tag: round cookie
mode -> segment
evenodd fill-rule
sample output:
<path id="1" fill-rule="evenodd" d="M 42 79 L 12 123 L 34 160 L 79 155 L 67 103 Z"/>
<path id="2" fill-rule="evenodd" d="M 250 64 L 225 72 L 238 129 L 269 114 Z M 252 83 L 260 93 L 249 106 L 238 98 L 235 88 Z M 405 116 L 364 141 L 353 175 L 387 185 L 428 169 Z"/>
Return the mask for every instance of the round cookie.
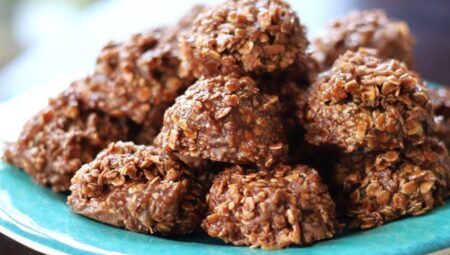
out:
<path id="1" fill-rule="evenodd" d="M 72 179 L 71 194 L 68 198 L 68 204 L 75 212 L 96 220 L 133 231 L 152 234 L 157 233 L 165 235 L 177 235 L 190 233 L 198 227 L 203 217 L 205 210 L 205 190 L 195 179 L 190 170 L 182 164 L 172 159 L 158 148 L 151 146 L 138 146 L 130 142 L 117 142 L 111 144 L 97 156 L 95 160 L 83 166 Z"/>
<path id="2" fill-rule="evenodd" d="M 227 163 L 246 164 L 254 164 L 260 167 L 269 167 L 280 162 L 285 158 L 287 151 L 286 139 L 281 114 L 279 97 L 264 94 L 259 91 L 253 79 L 249 77 L 217 76 L 218 77 L 200 79 L 193 85 L 189 87 L 183 95 L 177 98 L 176 103 L 166 111 L 162 130 L 157 140 L 169 152 L 193 158 L 200 158 Z"/>
<path id="3" fill-rule="evenodd" d="M 203 229 L 211 236 L 236 245 L 245 245 L 267 249 L 277 249 L 297 245 L 306 245 L 324 239 L 330 238 L 340 231 L 341 225 L 336 221 L 335 205 L 328 192 L 327 186 L 323 183 L 315 170 L 303 165 L 292 167 L 285 165 L 279 165 L 269 171 L 255 171 L 237 166 L 232 167 L 219 174 L 214 180 L 207 199 L 209 214 L 202 224 Z"/>

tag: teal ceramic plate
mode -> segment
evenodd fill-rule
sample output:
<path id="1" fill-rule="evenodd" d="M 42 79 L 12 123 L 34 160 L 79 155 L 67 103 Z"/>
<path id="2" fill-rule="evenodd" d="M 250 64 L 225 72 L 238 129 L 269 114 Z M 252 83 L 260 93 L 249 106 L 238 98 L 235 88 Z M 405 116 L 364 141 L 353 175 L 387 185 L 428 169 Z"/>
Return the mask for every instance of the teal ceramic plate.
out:
<path id="1" fill-rule="evenodd" d="M 32 248 L 44 253 L 91 254 L 148 254 L 163 255 L 167 254 L 200 255 L 207 254 L 218 255 L 235 254 L 239 253 L 253 255 L 265 254 L 278 255 L 303 254 L 316 254 L 320 255 L 331 254 L 424 254 L 444 249 L 450 247 L 450 202 L 429 213 L 421 216 L 405 218 L 371 230 L 346 233 L 330 240 L 320 242 L 308 247 L 291 248 L 274 251 L 266 251 L 244 247 L 234 247 L 208 237 L 202 233 L 183 238 L 172 239 L 135 233 L 96 222 L 72 213 L 66 205 L 66 195 L 53 193 L 50 189 L 36 185 L 31 180 L 24 172 L 4 163 L 0 162 L 0 232 Z"/>

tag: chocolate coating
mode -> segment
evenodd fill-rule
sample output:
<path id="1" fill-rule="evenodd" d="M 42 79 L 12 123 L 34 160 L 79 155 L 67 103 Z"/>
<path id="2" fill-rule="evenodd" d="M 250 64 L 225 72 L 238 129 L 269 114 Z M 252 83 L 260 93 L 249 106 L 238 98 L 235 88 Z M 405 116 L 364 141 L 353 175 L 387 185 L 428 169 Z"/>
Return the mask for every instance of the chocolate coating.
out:
<path id="1" fill-rule="evenodd" d="M 194 80 L 189 70 L 183 70 L 180 65 L 181 62 L 177 45 L 177 38 L 190 29 L 193 19 L 206 7 L 202 6 L 196 6 L 175 25 L 153 29 L 133 35 L 127 40 L 121 43 L 111 43 L 104 47 L 97 60 L 95 71 L 90 75 L 75 82 L 73 86 L 76 87 L 77 95 L 85 104 L 91 108 L 100 110 L 112 116 L 129 118 L 138 124 L 142 124 L 150 128 L 157 129 L 161 127 L 164 111 L 174 102 L 175 98 L 185 90 Z"/>
<path id="2" fill-rule="evenodd" d="M 359 149 L 378 150 L 401 148 L 406 144 L 421 144 L 433 127 L 433 114 L 426 86 L 417 74 L 407 69 L 405 65 L 395 60 L 388 60 L 384 61 L 376 57 L 376 51 L 362 48 L 356 52 L 348 51 L 337 60 L 330 71 L 322 74 L 321 78 L 312 85 L 306 95 L 300 96 L 298 100 L 299 111 L 297 115 L 307 131 L 306 140 L 313 144 L 332 144 L 337 145 L 346 152 L 351 152 Z"/>
<path id="3" fill-rule="evenodd" d="M 413 55 L 413 48 L 414 40 L 411 34 L 408 26 L 405 22 L 390 20 L 382 10 L 367 10 L 365 11 L 355 11 L 343 18 L 336 20 L 326 27 L 319 36 L 314 39 L 312 43 L 312 47 L 314 51 L 313 57 L 319 62 L 322 70 L 326 70 L 333 65 L 334 61 L 348 50 L 355 51 L 362 47 L 375 48 L 378 52 L 380 58 L 387 59 L 396 59 L 404 63 L 412 69 L 414 60 Z"/>
<path id="4" fill-rule="evenodd" d="M 450 191 L 450 159 L 447 151 L 443 143 L 430 137 L 423 145 L 407 147 L 402 150 L 395 150 L 376 153 L 365 153 L 357 152 L 342 157 L 335 171 L 334 181 L 340 189 L 341 198 L 346 214 L 353 220 L 352 227 L 368 228 L 375 227 L 408 215 L 419 215 L 430 211 L 435 207 L 443 204 Z"/>
<path id="5" fill-rule="evenodd" d="M 37 114 L 26 123 L 17 141 L 6 144 L 3 158 L 7 162 L 25 170 L 38 184 L 51 186 L 54 191 L 69 191 L 70 180 L 76 171 L 84 164 L 93 160 L 98 153 L 111 142 L 122 139 L 127 139 L 129 133 L 128 120 L 111 117 L 100 112 L 87 109 L 75 98 L 73 91 L 68 89 L 55 98 L 49 100 L 48 106 Z"/>
<path id="6" fill-rule="evenodd" d="M 180 39 L 180 48 L 182 53 L 183 65 L 192 70 L 195 77 L 223 75 L 234 73 L 240 75 L 259 74 L 257 73 L 282 71 L 299 61 L 304 61 L 307 43 L 304 30 L 296 14 L 287 3 L 281 0 L 230 0 L 210 8 L 201 14 L 194 22 L 191 33 Z"/>
<path id="7" fill-rule="evenodd" d="M 283 125 L 280 115 L 279 97 L 261 94 L 254 81 L 250 77 L 218 76 L 217 77 L 199 80 L 193 85 L 181 96 L 176 100 L 175 104 L 166 111 L 162 130 L 159 136 L 163 148 L 170 152 L 194 158 L 200 158 L 229 163 L 246 164 L 255 164 L 261 167 L 269 167 L 283 160 L 286 155 L 287 149 Z"/>
<path id="8" fill-rule="evenodd" d="M 207 199 L 209 214 L 203 222 L 202 227 L 210 236 L 219 238 L 226 242 L 236 245 L 247 245 L 253 247 L 261 247 L 265 249 L 277 249 L 297 245 L 306 245 L 324 239 L 330 238 L 340 230 L 340 225 L 335 218 L 335 205 L 328 192 L 326 185 L 322 183 L 320 178 L 316 171 L 303 165 L 292 166 L 280 165 L 269 171 L 254 171 L 237 166 L 232 167 L 219 174 L 214 180 Z"/>
<path id="9" fill-rule="evenodd" d="M 83 166 L 72 179 L 71 194 L 68 198 L 68 203 L 75 212 L 96 220 L 133 231 L 152 234 L 157 233 L 165 235 L 177 235 L 190 233 L 198 227 L 202 219 L 205 210 L 204 189 L 195 179 L 190 170 L 182 164 L 172 159 L 158 148 L 150 146 L 137 146 L 132 143 L 117 142 L 110 145 L 97 156 L 95 160 Z"/>

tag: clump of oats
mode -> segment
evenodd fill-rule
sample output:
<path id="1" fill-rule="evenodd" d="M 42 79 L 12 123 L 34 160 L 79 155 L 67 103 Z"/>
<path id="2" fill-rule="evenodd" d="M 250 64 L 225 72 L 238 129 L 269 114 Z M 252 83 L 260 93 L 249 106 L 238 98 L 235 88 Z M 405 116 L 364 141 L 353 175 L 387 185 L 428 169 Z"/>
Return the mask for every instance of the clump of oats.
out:
<path id="1" fill-rule="evenodd" d="M 292 167 L 285 165 L 280 165 L 268 171 L 256 171 L 238 166 L 231 167 L 218 175 L 214 180 L 207 199 L 209 214 L 203 222 L 202 227 L 211 236 L 219 238 L 235 245 L 248 245 L 252 247 L 261 247 L 265 249 L 277 249 L 293 245 L 306 245 L 321 240 L 330 238 L 340 231 L 340 224 L 336 221 L 335 205 L 328 192 L 326 185 L 322 183 L 321 179 L 315 170 L 303 165 Z"/>
<path id="2" fill-rule="evenodd" d="M 17 141 L 12 143 L 6 143 L 3 159 L 7 162 L 25 170 L 28 174 L 32 176 L 34 181 L 42 185 L 51 186 L 54 191 L 60 192 L 69 190 L 70 180 L 77 170 L 84 164 L 93 160 L 98 153 L 111 142 L 127 138 L 129 134 L 128 120 L 121 118 L 115 118 L 100 112 L 88 109 L 76 99 L 72 90 L 68 89 L 56 97 L 49 100 L 49 104 L 26 123 Z"/>
<path id="3" fill-rule="evenodd" d="M 441 141 L 429 137 L 423 145 L 409 146 L 403 149 L 372 153 L 357 152 L 342 156 L 334 174 L 333 182 L 338 186 L 346 213 L 353 221 L 351 225 L 355 227 L 368 228 L 374 227 L 407 215 L 419 215 L 432 210 L 435 206 L 443 204 L 450 191 L 450 160 L 447 150 Z"/>
<path id="4" fill-rule="evenodd" d="M 405 63 L 410 69 L 413 65 L 413 47 L 414 39 L 410 32 L 408 25 L 404 22 L 390 20 L 382 10 L 367 10 L 365 11 L 354 11 L 344 18 L 336 20 L 326 27 L 322 33 L 312 41 L 312 47 L 314 52 L 313 57 L 320 63 L 322 70 L 326 70 L 333 65 L 334 61 L 348 50 L 356 51 L 360 47 L 365 47 L 377 49 L 380 57 L 384 59 L 396 59 Z"/>
<path id="5" fill-rule="evenodd" d="M 259 91 L 253 79 L 249 77 L 237 77 L 231 76 L 219 76 L 211 78 L 199 79 L 195 84 L 188 88 L 182 96 L 178 97 L 174 105 L 167 110 L 165 114 L 163 127 L 158 139 L 164 149 L 171 153 L 176 153 L 182 156 L 207 159 L 221 162 L 241 164 L 255 164 L 261 167 L 269 167 L 282 161 L 286 155 L 287 151 L 284 129 L 280 113 L 279 97 L 264 94 Z"/>
<path id="6" fill-rule="evenodd" d="M 68 203 L 75 212 L 96 220 L 133 231 L 153 234 L 158 233 L 165 235 L 189 234 L 198 227 L 203 217 L 205 209 L 205 202 L 204 198 L 206 194 L 204 187 L 199 184 L 190 170 L 164 153 L 158 148 L 151 146 L 138 146 L 132 143 L 117 142 L 111 144 L 92 161 L 81 168 L 72 179 L 71 194 L 68 198 Z"/>
<path id="7" fill-rule="evenodd" d="M 307 93 L 299 96 L 298 101 L 299 110 L 298 116 L 307 131 L 306 138 L 309 143 L 316 144 L 335 144 L 348 153 L 359 149 L 374 150 L 387 150 L 401 148 L 406 144 L 422 144 L 433 125 L 433 112 L 428 96 L 427 87 L 417 74 L 411 71 L 402 63 L 396 60 L 382 60 L 376 57 L 376 51 L 362 48 L 355 52 L 349 51 L 340 57 L 329 71 L 324 73 L 309 89 Z"/>
<path id="8" fill-rule="evenodd" d="M 176 97 L 184 91 L 194 80 L 189 71 L 182 69 L 180 65 L 181 61 L 177 44 L 177 38 L 190 29 L 193 19 L 206 8 L 202 6 L 196 6 L 175 25 L 153 29 L 133 35 L 127 40 L 121 43 L 111 43 L 104 47 L 97 60 L 95 71 L 84 79 L 77 80 L 73 85 L 76 89 L 77 95 L 83 102 L 91 108 L 97 109 L 115 117 L 128 117 L 136 123 L 145 125 L 147 127 L 156 129 L 160 128 L 164 112 L 174 101 Z"/>
<path id="9" fill-rule="evenodd" d="M 271 73 L 285 70 L 299 61 L 304 62 L 307 43 L 305 35 L 305 30 L 300 23 L 296 14 L 287 3 L 281 0 L 230 0 L 210 8 L 196 19 L 192 27 L 192 31 L 180 40 L 180 47 L 182 54 L 183 64 L 197 77 L 223 75 L 232 73 L 245 74 Z"/>

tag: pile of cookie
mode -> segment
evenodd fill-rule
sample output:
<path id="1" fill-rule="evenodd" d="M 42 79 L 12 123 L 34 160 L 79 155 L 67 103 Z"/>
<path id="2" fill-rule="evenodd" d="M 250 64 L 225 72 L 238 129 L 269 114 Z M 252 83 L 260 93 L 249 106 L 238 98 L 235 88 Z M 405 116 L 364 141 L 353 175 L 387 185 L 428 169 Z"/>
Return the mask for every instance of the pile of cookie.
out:
<path id="1" fill-rule="evenodd" d="M 17 141 L 6 145 L 3 159 L 26 171 L 37 183 L 52 187 L 55 192 L 70 192 L 67 202 L 74 212 L 99 221 L 138 232 L 168 236 L 185 235 L 203 229 L 208 235 L 232 244 L 271 249 L 306 245 L 338 235 L 347 221 L 350 228 L 371 228 L 405 216 L 422 214 L 443 203 L 450 193 L 450 160 L 446 147 L 449 143 L 450 92 L 432 90 L 413 70 L 413 40 L 406 23 L 391 20 L 380 10 L 355 12 L 331 24 L 310 45 L 298 16 L 284 0 L 230 0 L 214 6 L 196 6 L 174 25 L 156 28 L 134 35 L 125 42 L 107 44 L 98 57 L 94 73 L 74 82 L 27 123 Z"/>

